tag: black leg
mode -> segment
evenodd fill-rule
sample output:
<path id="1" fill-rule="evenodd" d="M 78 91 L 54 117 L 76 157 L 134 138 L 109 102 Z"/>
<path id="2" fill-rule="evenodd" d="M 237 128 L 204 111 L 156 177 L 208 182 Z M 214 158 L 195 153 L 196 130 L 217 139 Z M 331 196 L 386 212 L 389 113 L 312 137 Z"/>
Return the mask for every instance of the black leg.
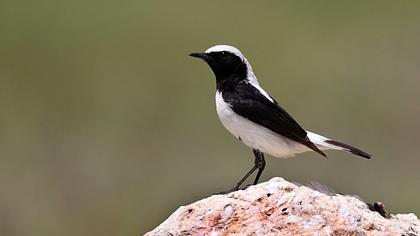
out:
<path id="1" fill-rule="evenodd" d="M 258 169 L 259 170 L 257 174 L 256 178 L 254 182 L 254 186 L 257 183 L 260 176 L 264 169 L 265 165 L 264 155 L 260 151 L 253 149 L 254 155 L 255 156 L 254 165 L 236 185 L 231 189 L 227 191 L 223 192 L 220 193 L 223 194 L 239 190 L 240 187 L 253 172 Z"/>
<path id="2" fill-rule="evenodd" d="M 257 184 L 260 177 L 264 169 L 266 164 L 265 162 L 264 155 L 263 153 L 259 151 L 254 149 L 253 151 L 256 158 L 255 159 L 256 163 L 254 164 L 258 167 L 258 171 L 255 179 L 253 184 L 255 185 Z M 256 157 L 259 156 L 259 158 Z M 258 163 L 257 161 L 258 159 Z"/>
<path id="3" fill-rule="evenodd" d="M 239 190 L 240 187 L 247 178 L 257 169 L 258 169 L 258 166 L 254 165 L 245 175 L 230 191 L 234 191 Z"/>

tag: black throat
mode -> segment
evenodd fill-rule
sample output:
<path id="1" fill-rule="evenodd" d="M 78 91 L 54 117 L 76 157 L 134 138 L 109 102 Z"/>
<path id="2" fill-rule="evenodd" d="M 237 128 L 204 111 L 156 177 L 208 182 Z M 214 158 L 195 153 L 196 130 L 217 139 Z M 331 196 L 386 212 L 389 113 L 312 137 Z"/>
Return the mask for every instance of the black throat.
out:
<path id="1" fill-rule="evenodd" d="M 221 92 L 230 91 L 234 90 L 236 86 L 247 80 L 247 71 L 245 68 L 245 70 L 238 73 L 232 73 L 228 75 L 219 75 L 215 73 L 216 79 L 216 86 L 217 90 Z"/>
<path id="2" fill-rule="evenodd" d="M 247 80 L 248 72 L 247 64 L 238 56 L 232 53 L 228 52 L 213 52 L 209 54 L 207 62 L 211 68 L 214 73 L 216 78 L 216 82 L 217 90 L 222 92 L 225 91 L 232 91 L 236 86 L 242 82 Z"/>

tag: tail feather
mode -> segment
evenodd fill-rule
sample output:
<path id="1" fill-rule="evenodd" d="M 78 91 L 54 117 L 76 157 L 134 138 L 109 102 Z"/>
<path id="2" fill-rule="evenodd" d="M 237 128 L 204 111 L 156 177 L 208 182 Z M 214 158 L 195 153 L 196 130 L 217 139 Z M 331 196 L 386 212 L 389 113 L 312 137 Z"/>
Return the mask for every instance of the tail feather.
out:
<path id="1" fill-rule="evenodd" d="M 345 151 L 364 158 L 370 159 L 371 155 L 357 148 L 344 143 L 329 139 L 320 135 L 307 131 L 308 137 L 313 143 L 320 147 L 321 151 L 323 149 L 332 149 Z"/>
<path id="2" fill-rule="evenodd" d="M 337 141 L 331 140 L 326 140 L 325 142 L 329 144 L 343 148 L 342 150 L 346 151 L 355 155 L 363 157 L 367 159 L 371 159 L 371 155 L 355 147 Z"/>

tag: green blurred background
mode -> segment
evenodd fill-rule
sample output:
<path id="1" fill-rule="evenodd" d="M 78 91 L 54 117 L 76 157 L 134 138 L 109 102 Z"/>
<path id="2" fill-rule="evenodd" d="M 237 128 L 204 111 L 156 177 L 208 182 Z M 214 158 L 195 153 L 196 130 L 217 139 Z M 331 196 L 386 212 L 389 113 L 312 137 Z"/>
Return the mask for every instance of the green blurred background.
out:
<path id="1" fill-rule="evenodd" d="M 207 65 L 187 56 L 190 52 L 204 50 L 216 44 L 230 44 L 239 47 L 250 61 L 263 87 L 304 126 L 312 130 L 362 148 L 374 155 L 374 159 L 366 160 L 330 150 L 328 160 L 310 152 L 288 160 L 269 158 L 262 180 L 277 176 L 298 182 L 319 181 L 345 193 L 356 194 L 371 202 L 381 200 L 390 211 L 420 213 L 419 195 L 420 177 L 419 165 L 420 115 L 419 97 L 420 87 L 420 1 L 130 1 L 62 1 L 44 0 L 36 1 L 2 0 L 0 6 L 0 235 L 138 235 L 154 228 L 179 207 L 232 186 L 253 163 L 252 153 L 229 134 L 218 121 L 214 102 L 215 80 Z"/>

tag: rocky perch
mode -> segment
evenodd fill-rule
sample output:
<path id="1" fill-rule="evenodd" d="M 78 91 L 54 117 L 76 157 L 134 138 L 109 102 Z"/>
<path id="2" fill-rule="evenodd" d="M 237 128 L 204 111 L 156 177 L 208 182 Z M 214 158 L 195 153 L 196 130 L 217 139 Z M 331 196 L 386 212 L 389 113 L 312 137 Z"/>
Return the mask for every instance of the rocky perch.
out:
<path id="1" fill-rule="evenodd" d="M 252 186 L 245 190 L 241 190 L 224 195 L 216 195 L 179 208 L 166 220 L 152 231 L 144 234 L 148 236 L 181 235 L 209 235 L 213 236 L 230 235 L 403 235 L 412 236 L 420 234 L 420 222 L 415 214 L 388 214 L 382 210 L 372 211 L 371 208 L 381 208 L 377 205 L 370 207 L 358 197 L 337 194 L 332 190 L 320 184 L 312 184 L 307 187 L 288 182 L 281 178 L 276 177 L 267 182 Z M 382 215 L 376 211 L 383 211 Z"/>

